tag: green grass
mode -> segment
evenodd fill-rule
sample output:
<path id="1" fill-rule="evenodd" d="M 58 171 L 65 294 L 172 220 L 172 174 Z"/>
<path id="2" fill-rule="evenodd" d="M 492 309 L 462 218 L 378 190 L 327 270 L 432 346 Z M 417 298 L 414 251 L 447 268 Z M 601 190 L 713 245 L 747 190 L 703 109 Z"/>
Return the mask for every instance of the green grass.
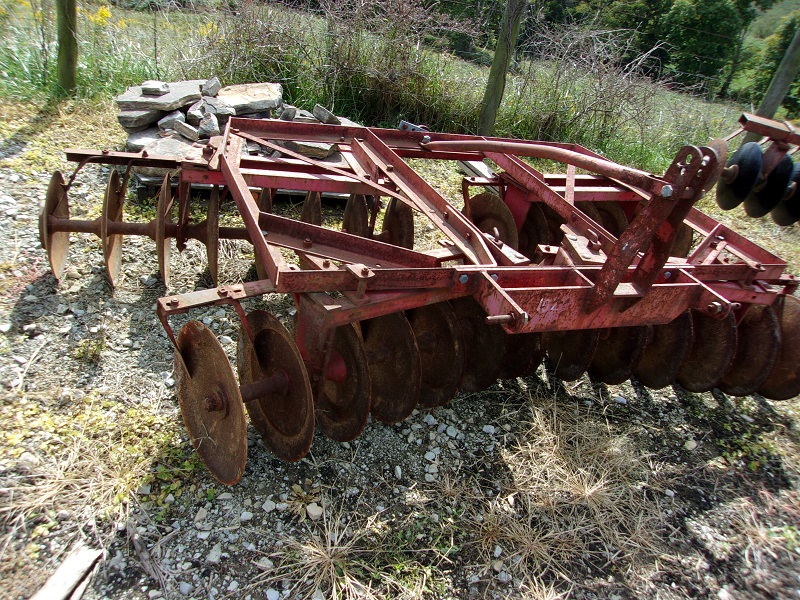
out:
<path id="1" fill-rule="evenodd" d="M 244 4 L 238 14 L 214 9 L 147 12 L 89 4 L 79 12 L 79 97 L 105 101 L 144 79 L 180 80 L 218 75 L 225 84 L 276 80 L 284 86 L 284 101 L 310 110 L 317 102 L 366 125 L 395 127 L 401 119 L 427 124 L 434 131 L 474 133 L 488 68 L 436 51 L 422 43 L 435 33 L 434 24 L 408 24 L 399 14 L 331 14 L 326 17 L 291 10 L 283 6 Z M 739 111 L 735 107 L 709 103 L 659 87 L 648 80 L 627 76 L 598 59 L 591 67 L 571 61 L 567 50 L 549 61 L 522 63 L 510 77 L 496 127 L 496 136 L 576 142 L 617 161 L 655 172 L 663 172 L 681 145 L 703 143 L 732 129 Z M 3 0 L 0 21 L 7 33 L 0 49 L 0 97 L 14 99 L 45 99 L 55 90 L 56 49 L 53 14 L 39 11 L 25 0 Z"/>

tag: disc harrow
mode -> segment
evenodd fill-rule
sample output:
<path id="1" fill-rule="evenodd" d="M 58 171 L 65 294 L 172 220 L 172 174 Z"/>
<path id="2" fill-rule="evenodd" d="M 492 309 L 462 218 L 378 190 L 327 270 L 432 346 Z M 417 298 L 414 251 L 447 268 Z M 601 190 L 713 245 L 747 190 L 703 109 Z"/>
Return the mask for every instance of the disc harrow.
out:
<path id="1" fill-rule="evenodd" d="M 800 302 L 793 296 L 798 284 L 784 261 L 694 208 L 696 201 L 716 184 L 719 204 L 728 210 L 742 203 L 749 214 L 770 214 L 783 225 L 800 216 L 796 194 L 797 171 L 788 153 L 800 138 L 783 124 L 744 114 L 740 128 L 768 137 L 765 145 L 744 144 L 728 159 L 727 140 L 681 148 L 665 175 L 658 176 L 613 163 L 578 145 L 411 131 L 231 118 L 224 132 L 182 159 L 131 153 L 67 149 L 67 158 L 79 164 L 69 179 L 56 172 L 51 179 L 39 223 L 42 244 L 56 278 L 63 276 L 71 233 L 89 233 L 100 237 L 109 282 L 115 286 L 124 270 L 124 237 L 137 234 L 154 240 L 162 282 L 169 288 L 170 253 L 195 238 L 205 245 L 214 288 L 166 295 L 157 301 L 157 314 L 174 346 L 178 402 L 195 449 L 216 479 L 231 486 L 243 476 L 247 452 L 246 413 L 268 448 L 282 460 L 297 461 L 308 453 L 316 428 L 332 440 L 352 441 L 370 419 L 391 424 L 405 419 L 416 408 L 446 405 L 458 392 L 479 392 L 500 379 L 532 375 L 546 357 L 554 376 L 575 381 L 588 370 L 594 379 L 612 386 L 632 378 L 653 389 L 677 383 L 694 392 L 718 388 L 732 395 L 757 393 L 776 401 L 800 394 L 797 348 L 800 338 Z M 490 160 L 495 169 L 489 176 L 463 178 L 463 209 L 446 200 L 410 166 L 406 159 L 473 162 Z M 188 321 L 176 336 L 169 319 L 205 306 L 228 304 L 241 320 L 236 377 L 214 333 L 197 321 Z M 80 170 L 92 162 L 113 166 L 98 219 L 71 219 L 69 192 Z M 124 203 L 132 169 L 139 167 L 166 169 L 152 222 L 126 221 Z M 256 281 L 219 286 L 218 245 L 221 239 L 247 240 L 252 246 L 259 275 Z M 247 300 L 267 294 L 289 294 L 297 310 L 289 329 L 267 310 L 246 311 Z M 285 149 L 279 141 L 336 143 L 342 160 L 325 163 Z M 284 192 L 306 194 L 299 220 L 275 214 L 273 207 Z M 324 226 L 327 194 L 349 197 L 340 227 Z M 414 225 L 423 222 L 438 234 L 438 248 L 415 248 Z M 245 226 L 220 226 L 220 205 L 233 201 Z M 530 157 L 563 163 L 566 172 L 549 174 L 530 166 Z M 268 158 L 247 153 L 252 143 L 275 151 Z"/>

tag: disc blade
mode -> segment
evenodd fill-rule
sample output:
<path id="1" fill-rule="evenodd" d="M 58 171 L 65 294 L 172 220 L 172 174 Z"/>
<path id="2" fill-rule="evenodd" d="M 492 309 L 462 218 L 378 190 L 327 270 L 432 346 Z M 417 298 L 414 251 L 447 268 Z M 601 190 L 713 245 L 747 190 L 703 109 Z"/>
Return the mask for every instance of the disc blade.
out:
<path id="1" fill-rule="evenodd" d="M 519 232 L 519 251 L 524 255 L 532 260 L 539 260 L 538 249 L 538 245 L 548 245 L 551 243 L 550 238 L 550 234 L 547 221 L 541 208 L 538 203 L 531 203 L 523 226 Z"/>
<path id="2" fill-rule="evenodd" d="M 748 142 L 739 147 L 726 164 L 726 168 L 736 166 L 736 174 L 728 183 L 724 175 L 718 182 L 717 187 L 716 199 L 720 208 L 724 210 L 730 210 L 741 204 L 750 193 L 755 185 L 761 172 L 763 157 L 760 145 L 756 142 Z"/>
<path id="3" fill-rule="evenodd" d="M 616 237 L 618 237 L 624 232 L 628 225 L 628 220 L 624 210 L 616 202 L 598 202 L 594 204 L 600 216 L 601 223 L 607 231 Z"/>
<path id="4" fill-rule="evenodd" d="M 669 323 L 648 327 L 650 331 L 649 340 L 638 363 L 634 367 L 633 372 L 637 379 L 645 386 L 652 389 L 661 389 L 674 383 L 677 377 L 681 366 L 692 346 L 693 340 L 692 320 L 690 313 L 686 311 Z"/>
<path id="5" fill-rule="evenodd" d="M 547 332 L 544 336 L 544 343 L 547 349 L 548 358 L 556 376 L 563 381 L 574 381 L 580 378 L 588 369 L 598 345 L 600 329 L 588 329 L 559 332 Z"/>
<path id="6" fill-rule="evenodd" d="M 409 206 L 395 198 L 391 198 L 384 215 L 382 228 L 381 241 L 405 248 L 412 249 L 414 240 L 414 226 L 413 211 Z"/>
<path id="7" fill-rule="evenodd" d="M 735 316 L 730 314 L 721 319 L 717 319 L 695 310 L 691 310 L 694 335 L 694 339 L 691 350 L 680 369 L 677 380 L 684 388 L 692 392 L 706 392 L 717 386 L 729 369 L 734 357 L 737 345 L 737 333 Z"/>
<path id="8" fill-rule="evenodd" d="M 321 194 L 318 192 L 308 192 L 302 208 L 300 221 L 318 226 L 322 224 L 321 203 Z"/>
<path id="9" fill-rule="evenodd" d="M 359 435 L 366 425 L 370 408 L 371 386 L 367 359 L 363 344 L 354 325 L 348 324 L 338 327 L 335 331 L 329 354 L 328 367 L 320 383 L 319 391 L 315 398 L 315 410 L 320 431 L 329 438 L 341 442 L 350 441 Z"/>
<path id="10" fill-rule="evenodd" d="M 546 353 L 540 333 L 522 333 L 520 334 L 506 334 L 501 368 L 498 377 L 502 379 L 512 379 L 527 375 L 536 369 L 543 359 Z"/>
<path id="11" fill-rule="evenodd" d="M 65 267 L 69 244 L 69 232 L 52 232 L 49 223 L 49 216 L 61 219 L 69 219 L 69 204 L 67 194 L 65 190 L 65 181 L 61 172 L 56 170 L 51 178 L 46 194 L 45 202 L 39 217 L 40 240 L 42 247 L 46 250 L 52 273 L 56 279 L 62 279 Z"/>
<path id="12" fill-rule="evenodd" d="M 176 389 L 182 415 L 193 446 L 213 477 L 225 485 L 234 485 L 240 480 L 244 472 L 247 454 L 247 427 L 242 400 L 231 366 L 221 346 L 210 329 L 196 321 L 188 321 L 179 332 L 175 354 Z"/>
<path id="13" fill-rule="evenodd" d="M 786 191 L 788 195 L 783 198 L 776 208 L 771 211 L 770 215 L 775 223 L 782 226 L 789 226 L 800 220 L 800 188 L 800 163 L 797 163 L 794 168 L 790 184 L 794 188 Z"/>
<path id="14" fill-rule="evenodd" d="M 502 364 L 505 345 L 505 333 L 499 325 L 487 325 L 485 321 L 487 315 L 478 303 L 471 297 L 462 297 L 449 302 L 456 316 L 464 345 L 464 371 L 459 388 L 463 391 L 469 393 L 480 391 L 489 387 L 497 380 Z"/>
<path id="15" fill-rule="evenodd" d="M 311 445 L 314 432 L 314 408 L 311 387 L 306 369 L 298 348 L 287 330 L 274 315 L 262 310 L 256 310 L 247 315 L 248 324 L 253 335 L 253 342 L 247 334 L 243 324 L 240 328 L 237 351 L 237 365 L 241 385 L 257 383 L 272 378 L 285 378 L 287 384 L 284 388 L 273 391 L 262 391 L 257 397 L 247 401 L 246 407 L 252 423 L 261 436 L 265 444 L 275 455 L 284 460 L 293 462 L 299 460 L 306 455 Z"/>
<path id="16" fill-rule="evenodd" d="M 718 385 L 719 389 L 729 395 L 742 396 L 754 393 L 767 379 L 775 366 L 781 341 L 780 330 L 777 317 L 771 306 L 751 305 L 737 327 L 737 349 L 731 366 Z"/>
<path id="17" fill-rule="evenodd" d="M 435 304 L 419 307 L 405 312 L 413 331 L 420 354 L 421 372 L 421 382 L 419 398 L 419 404 L 430 408 L 444 405 L 455 396 L 464 371 L 464 346 L 456 316 L 448 302 L 440 302 Z"/>
<path id="18" fill-rule="evenodd" d="M 763 185 L 757 185 L 744 201 L 745 210 L 748 216 L 757 218 L 765 215 L 779 205 L 785 195 L 793 173 L 794 165 L 789 155 L 785 155 L 769 175 Z"/>
<path id="19" fill-rule="evenodd" d="M 394 313 L 360 322 L 368 362 L 371 387 L 371 413 L 376 420 L 390 424 L 402 421 L 410 415 L 416 406 L 419 398 L 421 381 L 420 355 L 411 326 L 403 313 Z"/>
<path id="20" fill-rule="evenodd" d="M 519 246 L 519 240 L 516 225 L 512 214 L 510 210 L 499 196 L 489 191 L 470 198 L 465 206 L 464 213 L 481 231 L 495 236 L 495 229 L 503 242 L 516 250 Z"/>
<path id="21" fill-rule="evenodd" d="M 355 194 L 350 196 L 346 204 L 342 224 L 342 231 L 362 237 L 366 237 L 369 232 L 369 213 L 365 196 Z"/>
<path id="22" fill-rule="evenodd" d="M 775 366 L 766 381 L 758 389 L 759 394 L 772 400 L 787 400 L 800 394 L 800 370 L 798 360 L 800 353 L 800 300 L 793 296 L 781 296 L 773 305 L 779 324 L 781 341 L 776 360 Z"/>
<path id="23" fill-rule="evenodd" d="M 639 363 L 650 335 L 648 328 L 644 326 L 639 327 L 622 327 L 605 330 L 601 333 L 597 349 L 590 365 L 590 372 L 599 380 L 609 385 L 619 385 L 631 377 L 634 365 Z"/>
<path id="24" fill-rule="evenodd" d="M 679 227 L 674 239 L 670 254 L 672 256 L 684 258 L 688 257 L 693 244 L 694 231 L 688 224 L 684 222 Z"/>
<path id="25" fill-rule="evenodd" d="M 123 234 L 110 234 L 110 226 L 112 222 L 123 222 L 123 208 L 124 196 L 119 175 L 116 169 L 112 169 L 107 185 L 104 198 L 102 217 L 100 221 L 100 235 L 103 251 L 107 276 L 111 285 L 115 287 L 121 268 Z"/>

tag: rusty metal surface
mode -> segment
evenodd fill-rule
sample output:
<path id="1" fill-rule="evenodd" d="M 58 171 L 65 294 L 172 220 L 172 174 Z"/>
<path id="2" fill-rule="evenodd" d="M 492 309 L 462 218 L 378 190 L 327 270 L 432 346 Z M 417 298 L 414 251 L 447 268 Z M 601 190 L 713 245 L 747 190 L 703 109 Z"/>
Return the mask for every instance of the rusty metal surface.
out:
<path id="1" fill-rule="evenodd" d="M 370 374 L 366 352 L 355 325 L 347 324 L 336 328 L 315 397 L 315 409 L 319 428 L 324 435 L 336 441 L 345 442 L 353 439 L 358 436 L 366 425 L 370 410 L 371 396 Z"/>
<path id="2" fill-rule="evenodd" d="M 767 398 L 774 400 L 784 400 L 789 399 L 800 394 L 800 372 L 798 368 L 798 356 L 800 356 L 800 300 L 793 296 L 781 296 L 774 306 L 780 329 L 781 343 L 775 365 L 768 378 L 758 389 L 758 393 Z"/>
<path id="3" fill-rule="evenodd" d="M 693 344 L 692 318 L 689 312 L 685 311 L 668 323 L 650 327 L 649 340 L 638 363 L 634 366 L 633 373 L 640 382 L 648 388 L 661 389 L 675 382 L 681 367 Z"/>
<path id="4" fill-rule="evenodd" d="M 174 355 L 176 382 L 176 392 L 182 415 L 193 446 L 204 463 L 215 479 L 226 485 L 235 485 L 243 476 L 247 455 L 247 426 L 242 399 L 230 364 L 221 346 L 212 332 L 200 322 L 190 320 L 181 330 L 178 336 Z"/>
<path id="5" fill-rule="evenodd" d="M 297 347 L 289 333 L 276 317 L 266 311 L 256 310 L 247 315 L 248 331 L 242 326 L 239 332 L 237 351 L 237 366 L 245 404 L 252 423 L 261 436 L 266 446 L 278 457 L 291 462 L 298 461 L 307 454 L 312 441 L 314 430 L 314 409 L 311 387 L 304 363 Z"/>
<path id="6" fill-rule="evenodd" d="M 685 359 L 678 374 L 677 380 L 683 387 L 692 392 L 702 392 L 709 391 L 718 385 L 731 366 L 737 347 L 737 329 L 735 316 L 730 314 L 721 319 L 714 318 L 694 309 L 691 313 L 694 338 L 691 350 Z"/>
<path id="7" fill-rule="evenodd" d="M 392 424 L 403 420 L 409 416 L 416 406 L 420 395 L 421 377 L 420 353 L 415 338 L 413 329 L 402 312 L 397 312 L 360 322 L 364 347 L 368 362 L 371 386 L 371 398 L 370 411 L 374 418 L 381 422 Z"/>
<path id="8" fill-rule="evenodd" d="M 633 367 L 639 363 L 646 346 L 650 339 L 651 332 L 646 325 L 637 327 L 624 327 L 608 329 L 601 331 L 597 349 L 590 365 L 590 373 L 599 380 L 609 385 L 618 385 L 632 377 Z"/>
<path id="9" fill-rule="evenodd" d="M 729 395 L 742 396 L 754 393 L 764 384 L 775 367 L 781 342 L 781 333 L 777 317 L 772 306 L 753 305 L 748 308 L 737 326 L 737 346 L 733 362 L 725 375 L 718 384 L 719 389 Z"/>
<path id="10" fill-rule="evenodd" d="M 540 333 L 524 333 L 522 334 L 506 334 L 502 363 L 498 378 L 503 379 L 511 379 L 533 374 L 541 363 L 545 356 L 546 350 Z"/>
<path id="11" fill-rule="evenodd" d="M 461 390 L 468 393 L 480 391 L 492 385 L 497 378 L 501 368 L 504 354 L 505 342 L 505 334 L 499 325 L 486 325 L 486 312 L 470 296 L 451 301 L 451 306 L 457 319 L 464 346 L 465 366 L 460 386 Z"/>
<path id="12" fill-rule="evenodd" d="M 465 360 L 464 345 L 456 316 L 448 302 L 439 302 L 427 305 L 422 305 L 406 312 L 406 316 L 412 328 L 419 349 L 421 364 L 421 381 L 419 404 L 430 408 L 446 404 L 454 397 L 463 376 Z"/>

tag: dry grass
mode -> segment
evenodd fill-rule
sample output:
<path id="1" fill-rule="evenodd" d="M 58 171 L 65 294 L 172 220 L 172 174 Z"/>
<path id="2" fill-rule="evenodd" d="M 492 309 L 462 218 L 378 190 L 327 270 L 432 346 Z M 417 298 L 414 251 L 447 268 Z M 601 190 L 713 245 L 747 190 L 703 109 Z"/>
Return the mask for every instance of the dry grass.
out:
<path id="1" fill-rule="evenodd" d="M 576 406 L 528 394 L 529 417 L 517 444 L 502 452 L 504 466 L 509 472 L 504 489 L 498 494 L 474 504 L 470 515 L 482 571 L 486 576 L 493 571 L 507 571 L 519 585 L 546 592 L 554 581 L 569 584 L 578 572 L 626 571 L 633 563 L 658 553 L 663 518 L 659 504 L 650 490 L 662 483 L 652 480 L 657 471 L 631 440 L 616 431 L 600 417 Z"/>

